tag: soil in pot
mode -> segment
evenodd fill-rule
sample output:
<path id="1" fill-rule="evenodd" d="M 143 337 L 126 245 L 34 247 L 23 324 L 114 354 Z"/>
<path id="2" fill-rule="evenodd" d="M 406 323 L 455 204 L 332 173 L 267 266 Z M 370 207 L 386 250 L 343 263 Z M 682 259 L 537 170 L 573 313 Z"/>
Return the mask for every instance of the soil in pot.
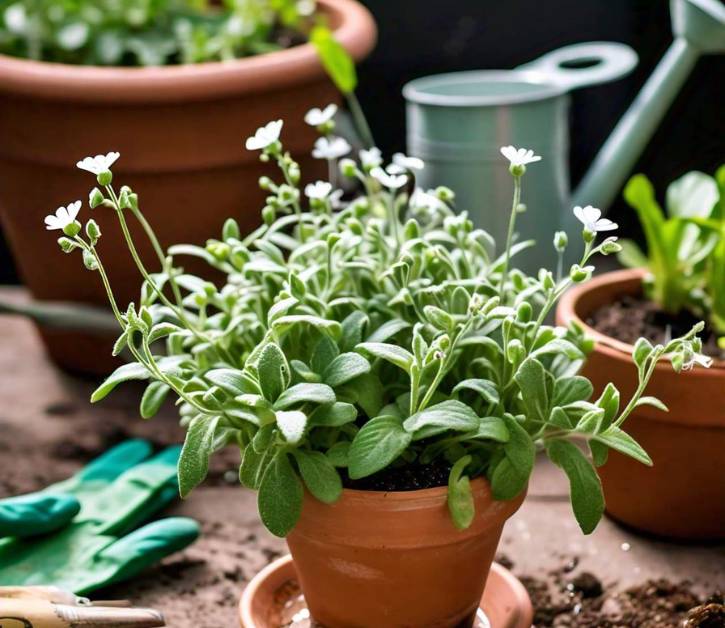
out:
<path id="1" fill-rule="evenodd" d="M 688 311 L 683 311 L 675 315 L 665 312 L 655 303 L 641 296 L 624 295 L 620 299 L 595 309 L 586 320 L 587 324 L 602 334 L 632 345 L 642 336 L 651 342 L 665 344 L 669 338 L 685 335 L 700 319 Z M 703 353 L 716 359 L 725 359 L 725 352 L 718 347 L 716 334 L 707 326 L 700 336 L 703 341 Z"/>

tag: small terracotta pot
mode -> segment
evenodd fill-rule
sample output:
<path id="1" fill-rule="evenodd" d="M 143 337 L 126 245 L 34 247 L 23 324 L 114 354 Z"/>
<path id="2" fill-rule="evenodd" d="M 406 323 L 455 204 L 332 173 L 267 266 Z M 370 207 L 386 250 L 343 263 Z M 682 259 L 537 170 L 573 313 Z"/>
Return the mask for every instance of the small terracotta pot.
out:
<path id="1" fill-rule="evenodd" d="M 305 180 L 323 175 L 327 165 L 308 156 L 316 134 L 302 119 L 309 108 L 341 100 L 338 93 L 326 75 L 310 43 L 275 52 L 222 63 L 145 68 L 93 67 L 39 62 L 0 55 L 0 217 L 23 280 L 36 299 L 107 304 L 99 277 L 85 272 L 77 255 L 64 255 L 55 244 L 55 234 L 45 232 L 42 218 L 60 205 L 85 198 L 94 183 L 92 175 L 75 169 L 75 162 L 86 156 L 118 149 L 122 155 L 113 169 L 116 183 L 129 185 L 139 194 L 143 209 L 164 246 L 184 241 L 203 245 L 208 238 L 219 237 L 225 218 L 235 217 L 246 231 L 257 226 L 266 193 L 258 189 L 258 177 L 271 171 L 258 161 L 258 153 L 244 150 L 244 139 L 272 118 L 285 119 L 283 138 L 287 149 L 299 160 Z M 104 235 L 99 249 L 120 303 L 137 299 L 142 279 L 131 260 L 112 212 L 99 209 L 92 213 Z M 370 13 L 354 0 L 318 0 L 339 40 L 359 61 L 374 45 L 376 30 Z M 72 370 L 99 372 L 107 368 L 112 339 L 55 332 L 43 334 L 50 354 L 57 363 Z M 153 271 L 159 267 L 140 229 L 133 225 L 143 257 Z"/>
<path id="2" fill-rule="evenodd" d="M 638 407 L 627 420 L 625 428 L 651 456 L 654 466 L 648 467 L 611 450 L 607 463 L 599 470 L 605 495 L 607 512 L 614 518 L 634 528 L 661 536 L 684 540 L 725 539 L 725 362 L 716 361 L 710 369 L 697 367 L 690 372 L 675 373 L 667 360 L 663 359 L 657 366 L 646 393 L 662 400 L 669 408 L 668 414 L 649 406 Z M 640 295 L 643 270 L 623 270 L 604 274 L 567 292 L 559 302 L 556 321 L 563 326 L 576 320 L 597 343 L 586 363 L 582 374 L 592 380 L 597 395 L 610 380 L 620 390 L 624 404 L 637 387 L 637 370 L 631 359 L 632 346 L 597 332 L 583 322 L 599 307 L 616 301 L 625 295 Z"/>
<path id="3" fill-rule="evenodd" d="M 333 505 L 326 505 L 306 494 L 300 521 L 287 538 L 309 609 L 315 620 L 329 628 L 373 627 L 384 628 L 407 626 L 419 628 L 456 626 L 472 619 L 478 607 L 504 524 L 523 502 L 524 494 L 511 501 L 494 501 L 487 480 L 477 479 L 471 483 L 477 512 L 474 521 L 466 531 L 456 529 L 447 510 L 447 487 L 407 492 L 385 492 L 344 490 L 341 498 Z"/>

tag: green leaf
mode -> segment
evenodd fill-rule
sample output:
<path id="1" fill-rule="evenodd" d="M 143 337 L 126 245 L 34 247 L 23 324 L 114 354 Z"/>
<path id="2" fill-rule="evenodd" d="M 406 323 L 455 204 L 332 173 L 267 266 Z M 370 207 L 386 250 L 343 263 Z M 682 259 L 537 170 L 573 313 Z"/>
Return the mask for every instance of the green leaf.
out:
<path id="1" fill-rule="evenodd" d="M 210 417 L 206 415 L 201 415 L 194 418 L 189 425 L 184 444 L 178 462 L 178 474 L 180 491 L 182 498 L 188 496 L 191 491 L 206 478 L 210 456 L 213 452 L 215 432 L 220 419 L 218 416 Z"/>
<path id="2" fill-rule="evenodd" d="M 310 366 L 315 373 L 322 374 L 323 372 L 340 353 L 337 344 L 328 336 L 322 336 L 315 347 L 312 353 Z"/>
<path id="3" fill-rule="evenodd" d="M 250 393 L 259 392 L 250 383 L 240 370 L 228 368 L 221 368 L 208 371 L 204 374 L 204 378 L 228 393 L 233 396 Z"/>
<path id="4" fill-rule="evenodd" d="M 600 431 L 601 424 L 605 413 L 603 409 L 597 407 L 584 413 L 576 425 L 576 431 L 588 434 L 595 434 Z"/>
<path id="5" fill-rule="evenodd" d="M 605 429 L 612 423 L 618 414 L 620 402 L 620 394 L 616 387 L 610 382 L 607 385 L 596 403 L 596 405 L 604 410 L 604 416 L 601 423 L 601 427 Z"/>
<path id="6" fill-rule="evenodd" d="M 342 402 L 336 402 L 332 404 L 320 406 L 314 410 L 310 416 L 310 426 L 338 427 L 353 422 L 357 417 L 357 410 L 353 404 Z"/>
<path id="7" fill-rule="evenodd" d="M 171 388 L 164 383 L 159 381 L 154 381 L 147 386 L 142 397 L 140 405 L 140 413 L 143 419 L 147 419 L 152 417 L 156 414 L 166 398 Z"/>
<path id="8" fill-rule="evenodd" d="M 369 372 L 371 367 L 369 362 L 359 353 L 342 353 L 329 363 L 322 373 L 323 381 L 330 386 L 335 387 L 345 383 L 359 376 Z"/>
<path id="9" fill-rule="evenodd" d="M 171 323 L 166 322 L 162 322 L 153 326 L 150 331 L 148 339 L 149 344 L 166 337 L 173 333 L 181 331 L 181 328 Z"/>
<path id="10" fill-rule="evenodd" d="M 268 463 L 272 460 L 268 451 L 262 452 L 255 451 L 252 443 L 249 443 L 244 450 L 242 461 L 240 466 L 239 477 L 242 485 L 253 490 L 258 490 L 264 473 Z"/>
<path id="11" fill-rule="evenodd" d="M 709 217 L 713 208 L 717 202 L 719 197 L 717 185 L 714 179 L 707 174 L 697 171 L 691 171 L 674 181 L 668 186 L 666 194 L 666 203 L 668 215 L 687 218 L 705 218 Z"/>
<path id="12" fill-rule="evenodd" d="M 465 435 L 466 439 L 479 439 L 492 440 L 503 443 L 509 441 L 509 431 L 505 423 L 501 418 L 492 416 L 480 418 L 478 428 L 469 434 Z"/>
<path id="13" fill-rule="evenodd" d="M 462 475 L 466 467 L 471 461 L 471 456 L 467 455 L 457 461 L 453 466 L 449 475 L 447 499 L 448 508 L 455 526 L 459 529 L 467 529 L 471 524 L 475 515 L 475 506 L 468 476 Z"/>
<path id="14" fill-rule="evenodd" d="M 255 452 L 262 453 L 268 449 L 274 442 L 277 432 L 277 428 L 276 423 L 270 423 L 263 426 L 257 431 L 252 440 L 252 445 Z"/>
<path id="15" fill-rule="evenodd" d="M 519 367 L 514 378 L 520 388 L 523 404 L 526 409 L 528 417 L 535 420 L 544 421 L 548 418 L 550 405 L 547 381 L 547 373 L 543 365 L 536 359 L 528 357 Z"/>
<path id="16" fill-rule="evenodd" d="M 265 470 L 259 487 L 258 500 L 258 508 L 262 521 L 267 529 L 273 534 L 279 537 L 284 537 L 292 530 L 299 519 L 301 513 L 304 492 L 301 482 L 290 463 L 287 453 L 279 450 Z"/>
<path id="17" fill-rule="evenodd" d="M 324 503 L 333 503 L 339 498 L 342 492 L 342 482 L 339 474 L 331 462 L 323 453 L 316 451 L 306 451 L 298 448 L 294 453 L 303 481 L 312 495 Z"/>
<path id="18" fill-rule="evenodd" d="M 601 467 L 607 462 L 609 450 L 607 446 L 599 442 L 594 440 L 590 440 L 588 444 L 592 455 L 593 462 L 596 467 Z"/>
<path id="19" fill-rule="evenodd" d="M 341 467 L 343 468 L 348 466 L 348 458 L 350 445 L 351 443 L 347 441 L 340 441 L 331 446 L 325 454 L 332 464 L 336 467 Z"/>
<path id="20" fill-rule="evenodd" d="M 420 411 L 406 419 L 403 425 L 405 431 L 413 434 L 414 441 L 449 430 L 462 431 L 466 432 L 478 429 L 480 420 L 474 411 L 467 405 L 457 400 L 447 400 Z"/>
<path id="21" fill-rule="evenodd" d="M 357 479 L 368 476 L 386 467 L 400 456 L 412 441 L 412 435 L 404 430 L 399 419 L 392 416 L 384 415 L 372 419 L 359 430 L 351 444 L 348 455 L 349 473 L 351 479 Z"/>
<path id="22" fill-rule="evenodd" d="M 454 387 L 452 392 L 456 393 L 463 389 L 473 390 L 483 397 L 485 401 L 491 404 L 496 404 L 500 402 L 499 393 L 497 387 L 492 381 L 484 379 L 467 379 L 460 382 Z"/>
<path id="23" fill-rule="evenodd" d="M 568 430 L 570 430 L 574 427 L 567 413 L 560 406 L 555 406 L 552 410 L 549 417 L 548 422 L 552 425 Z"/>
<path id="24" fill-rule="evenodd" d="M 297 325 L 309 325 L 330 336 L 331 338 L 336 339 L 341 336 L 342 330 L 340 323 L 333 320 L 329 320 L 314 316 L 301 314 L 299 315 L 290 315 L 284 316 L 274 321 L 272 327 L 277 334 L 281 336 Z"/>
<path id="25" fill-rule="evenodd" d="M 305 433 L 307 427 L 308 419 L 304 412 L 294 410 L 292 411 L 278 411 L 275 413 L 276 419 L 276 424 L 286 441 L 291 444 L 295 444 L 299 443 Z"/>
<path id="26" fill-rule="evenodd" d="M 535 459 L 535 445 L 531 437 L 515 418 L 505 414 L 503 418 L 509 431 L 510 436 L 508 442 L 504 444 L 503 449 L 504 456 L 496 466 L 491 476 L 491 483 L 494 498 L 498 500 L 507 500 L 512 499 L 518 495 L 525 489 L 532 471 Z"/>
<path id="27" fill-rule="evenodd" d="M 357 403 L 363 410 L 368 417 L 376 417 L 383 405 L 383 396 L 384 392 L 382 384 L 378 376 L 372 373 L 368 373 L 358 377 L 345 385 L 344 390 L 338 389 L 338 394 L 348 396 L 353 403 Z"/>
<path id="28" fill-rule="evenodd" d="M 281 348 L 276 343 L 269 343 L 262 348 L 256 366 L 259 377 L 259 382 L 264 396 L 267 400 L 274 402 L 288 386 L 290 381 L 290 369 L 285 356 Z"/>
<path id="29" fill-rule="evenodd" d="M 563 377 L 556 380 L 554 386 L 552 405 L 557 406 L 564 406 L 577 401 L 588 400 L 593 393 L 593 387 L 591 383 L 587 378 L 580 376 L 575 376 L 571 377 Z"/>
<path id="30" fill-rule="evenodd" d="M 603 514 L 605 505 L 600 480 L 594 468 L 581 451 L 572 443 L 560 440 L 547 443 L 547 453 L 552 462 L 564 470 L 569 480 L 572 507 L 576 518 L 584 534 L 589 534 L 595 529 Z"/>
<path id="31" fill-rule="evenodd" d="M 114 371 L 93 393 L 91 397 L 91 402 L 94 403 L 103 399 L 120 383 L 132 380 L 145 380 L 149 378 L 150 374 L 147 368 L 139 362 L 132 362 L 121 366 Z"/>
<path id="32" fill-rule="evenodd" d="M 647 268 L 649 265 L 649 260 L 638 245 L 634 241 L 627 239 L 619 239 L 618 242 L 622 248 L 617 255 L 617 259 L 621 264 L 630 268 Z"/>
<path id="33" fill-rule="evenodd" d="M 341 350 L 346 352 L 353 351 L 356 345 L 362 342 L 364 329 L 369 322 L 369 318 L 365 312 L 357 310 L 346 317 L 342 322 L 342 334 L 340 342 L 340 346 Z"/>
<path id="34" fill-rule="evenodd" d="M 636 402 L 635 407 L 646 405 L 654 407 L 664 412 L 669 412 L 668 408 L 662 401 L 655 397 L 651 396 L 643 396 Z"/>
<path id="35" fill-rule="evenodd" d="M 669 264 L 669 257 L 676 258 L 677 250 L 668 251 L 667 243 L 663 237 L 663 226 L 665 219 L 662 211 L 655 198 L 653 186 L 644 175 L 638 174 L 630 179 L 624 189 L 623 195 L 628 204 L 634 208 L 637 212 L 644 231 L 647 243 L 648 253 L 652 263 L 651 268 L 654 272 L 665 272 Z"/>
<path id="36" fill-rule="evenodd" d="M 595 436 L 595 440 L 604 444 L 648 466 L 652 466 L 652 460 L 641 446 L 628 434 L 619 428 L 611 425 L 606 431 Z"/>
<path id="37" fill-rule="evenodd" d="M 331 387 L 326 384 L 312 383 L 299 383 L 287 389 L 279 396 L 274 404 L 275 410 L 283 410 L 301 403 L 332 404 L 336 399 L 335 394 Z"/>
<path id="38" fill-rule="evenodd" d="M 390 344 L 374 342 L 367 342 L 358 344 L 356 349 L 364 351 L 376 357 L 387 361 L 410 373 L 410 368 L 414 361 L 414 356 L 407 350 L 399 346 Z"/>
<path id="39" fill-rule="evenodd" d="M 317 26 L 311 31 L 310 41 L 317 51 L 323 66 L 335 85 L 344 94 L 351 94 L 357 86 L 357 78 L 354 60 L 342 45 L 335 40 L 332 32 L 326 26 Z"/>
<path id="40" fill-rule="evenodd" d="M 410 327 L 410 324 L 400 319 L 392 319 L 385 322 L 372 333 L 370 335 L 366 340 L 366 342 L 373 343 L 380 343 L 384 342 L 402 330 Z"/>

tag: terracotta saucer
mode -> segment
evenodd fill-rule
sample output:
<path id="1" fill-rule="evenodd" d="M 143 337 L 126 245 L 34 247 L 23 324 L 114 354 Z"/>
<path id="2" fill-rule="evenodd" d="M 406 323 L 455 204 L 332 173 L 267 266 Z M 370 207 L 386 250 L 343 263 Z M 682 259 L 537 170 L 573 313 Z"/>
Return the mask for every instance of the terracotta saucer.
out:
<path id="1" fill-rule="evenodd" d="M 239 607 L 241 626 L 245 628 L 309 628 L 313 626 L 298 583 L 292 557 L 288 555 L 275 561 L 256 575 L 244 590 Z M 533 610 L 527 591 L 518 579 L 501 565 L 493 563 L 474 628 L 530 628 L 532 624 Z"/>

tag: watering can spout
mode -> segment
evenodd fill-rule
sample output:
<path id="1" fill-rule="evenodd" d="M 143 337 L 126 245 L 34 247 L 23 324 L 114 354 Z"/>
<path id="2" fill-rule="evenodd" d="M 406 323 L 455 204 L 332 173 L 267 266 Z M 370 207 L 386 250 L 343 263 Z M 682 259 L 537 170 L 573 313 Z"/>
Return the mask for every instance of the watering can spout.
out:
<path id="1" fill-rule="evenodd" d="M 573 193 L 571 202 L 575 205 L 594 205 L 605 210 L 611 204 L 690 73 L 701 54 L 717 54 L 725 52 L 725 6 L 718 0 L 671 0 L 670 7 L 673 31 L 675 39 L 656 68 L 598 153 L 578 188 Z"/>

